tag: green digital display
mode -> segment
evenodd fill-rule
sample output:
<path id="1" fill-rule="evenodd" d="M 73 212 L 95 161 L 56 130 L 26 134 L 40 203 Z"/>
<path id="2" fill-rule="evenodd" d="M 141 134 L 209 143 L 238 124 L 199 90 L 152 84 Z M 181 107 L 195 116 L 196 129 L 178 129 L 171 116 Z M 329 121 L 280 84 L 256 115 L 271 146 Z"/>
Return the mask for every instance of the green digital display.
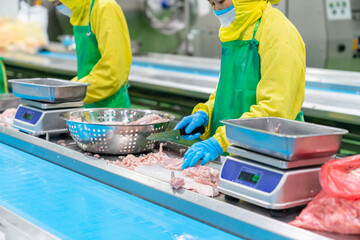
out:
<path id="1" fill-rule="evenodd" d="M 261 176 L 257 174 L 253 174 L 245 171 L 241 171 L 238 177 L 239 180 L 245 181 L 253 184 L 257 184 L 260 180 Z"/>
<path id="2" fill-rule="evenodd" d="M 33 116 L 33 114 L 26 113 L 23 115 L 23 119 L 27 120 L 31 120 Z"/>

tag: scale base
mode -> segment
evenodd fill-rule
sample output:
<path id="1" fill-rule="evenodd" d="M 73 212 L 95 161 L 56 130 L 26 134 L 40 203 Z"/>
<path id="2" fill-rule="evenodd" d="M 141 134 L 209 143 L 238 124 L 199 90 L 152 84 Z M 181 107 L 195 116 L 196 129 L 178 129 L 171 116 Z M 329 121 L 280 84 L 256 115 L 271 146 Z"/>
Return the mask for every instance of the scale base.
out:
<path id="1" fill-rule="evenodd" d="M 281 169 L 249 160 L 244 158 L 227 156 L 220 173 L 218 190 L 227 195 L 259 206 L 265 208 L 278 210 L 291 208 L 304 205 L 311 201 L 321 190 L 321 187 L 318 179 L 319 177 L 320 166 L 310 166 L 306 168 L 286 169 Z"/>
<path id="2" fill-rule="evenodd" d="M 296 200 L 291 202 L 269 202 L 265 201 L 252 197 L 246 196 L 245 194 L 241 194 L 229 191 L 228 190 L 224 188 L 218 187 L 219 191 L 225 194 L 227 200 L 229 199 L 231 200 L 229 201 L 234 203 L 240 200 L 246 201 L 247 202 L 267 209 L 274 210 L 283 210 L 295 207 L 297 207 L 305 205 L 310 202 L 313 198 L 314 197 L 310 197 L 305 199 Z"/>
<path id="3" fill-rule="evenodd" d="M 13 127 L 21 131 L 35 136 L 46 135 L 54 133 L 60 133 L 67 132 L 67 126 L 65 121 L 59 117 L 60 114 L 67 111 L 72 111 L 79 110 L 79 108 L 65 109 L 61 109 L 45 110 L 34 107 L 22 105 L 19 105 L 13 123 Z"/>

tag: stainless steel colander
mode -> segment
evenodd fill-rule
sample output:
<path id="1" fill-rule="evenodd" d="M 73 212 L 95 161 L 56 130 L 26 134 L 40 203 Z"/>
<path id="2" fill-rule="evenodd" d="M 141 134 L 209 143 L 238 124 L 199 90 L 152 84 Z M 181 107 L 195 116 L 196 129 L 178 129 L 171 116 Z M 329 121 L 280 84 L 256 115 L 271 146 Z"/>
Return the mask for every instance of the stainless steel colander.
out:
<path id="1" fill-rule="evenodd" d="M 170 121 L 174 120 L 174 116 L 171 114 L 159 111 L 150 110 L 128 109 L 121 109 L 97 108 L 95 109 L 87 109 L 76 111 L 65 112 L 60 114 L 60 118 L 64 119 L 66 122 L 71 136 L 81 149 L 88 152 L 104 154 L 125 154 L 146 152 L 153 149 L 155 145 L 155 141 L 150 141 L 146 139 L 151 134 L 162 132 L 166 130 Z M 163 118 L 169 119 L 166 121 L 158 123 L 136 125 L 119 125 L 120 122 L 125 123 L 131 123 L 149 114 L 157 114 Z"/>

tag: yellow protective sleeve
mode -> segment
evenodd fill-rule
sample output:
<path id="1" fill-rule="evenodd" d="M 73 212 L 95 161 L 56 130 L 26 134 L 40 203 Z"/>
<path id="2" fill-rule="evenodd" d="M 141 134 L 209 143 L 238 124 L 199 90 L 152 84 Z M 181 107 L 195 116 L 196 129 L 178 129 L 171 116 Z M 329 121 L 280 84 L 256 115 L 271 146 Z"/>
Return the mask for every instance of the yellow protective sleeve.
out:
<path id="1" fill-rule="evenodd" d="M 244 113 L 240 118 L 273 117 L 279 117 L 294 120 L 301 109 L 304 100 L 305 88 L 305 78 L 306 64 L 305 45 L 299 33 L 290 21 L 278 10 L 274 8 L 268 3 L 263 13 L 261 23 L 255 37 L 259 42 L 259 47 L 258 51 L 261 59 L 261 79 L 257 87 L 257 103 L 250 108 L 250 112 Z M 216 94 L 216 90 L 206 103 L 200 103 L 194 108 L 193 112 L 201 110 L 208 114 L 210 124 Z M 230 144 L 226 138 L 225 125 L 218 128 L 213 137 L 217 140 L 225 151 Z M 246 31 L 241 40 L 248 40 L 252 38 L 252 31 Z M 210 137 L 210 127 L 206 127 L 206 131 L 201 138 L 206 139 Z M 254 29 L 253 25 L 248 28 Z"/>
<path id="2" fill-rule="evenodd" d="M 72 81 L 86 82 L 91 84 L 88 88 L 86 96 L 84 100 L 86 104 L 101 101 L 113 95 L 127 82 L 132 59 L 131 49 L 129 33 L 127 23 L 124 15 L 119 5 L 113 0 L 96 0 L 93 7 L 91 18 L 91 30 L 96 37 L 98 43 L 98 47 L 101 54 L 101 58 L 90 73 L 89 75 L 79 80 L 76 76 Z M 92 0 L 62 0 L 62 2 L 72 10 L 73 14 L 70 20 L 72 25 L 83 26 L 87 26 L 89 22 L 89 13 Z"/>

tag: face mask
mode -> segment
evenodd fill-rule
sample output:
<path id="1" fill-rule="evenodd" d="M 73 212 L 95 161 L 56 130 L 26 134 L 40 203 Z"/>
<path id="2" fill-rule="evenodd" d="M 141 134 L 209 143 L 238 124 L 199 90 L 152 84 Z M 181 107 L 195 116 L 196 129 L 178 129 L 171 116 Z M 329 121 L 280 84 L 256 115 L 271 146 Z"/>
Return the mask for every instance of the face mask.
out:
<path id="1" fill-rule="evenodd" d="M 221 25 L 221 27 L 227 27 L 235 20 L 236 16 L 236 12 L 233 4 L 232 6 L 222 10 L 217 11 L 213 10 L 215 15 L 217 16 L 220 21 Z"/>
<path id="2" fill-rule="evenodd" d="M 69 17 L 73 16 L 72 15 L 72 10 L 63 4 L 60 5 L 56 7 L 57 10 L 64 15 L 68 16 Z"/>

